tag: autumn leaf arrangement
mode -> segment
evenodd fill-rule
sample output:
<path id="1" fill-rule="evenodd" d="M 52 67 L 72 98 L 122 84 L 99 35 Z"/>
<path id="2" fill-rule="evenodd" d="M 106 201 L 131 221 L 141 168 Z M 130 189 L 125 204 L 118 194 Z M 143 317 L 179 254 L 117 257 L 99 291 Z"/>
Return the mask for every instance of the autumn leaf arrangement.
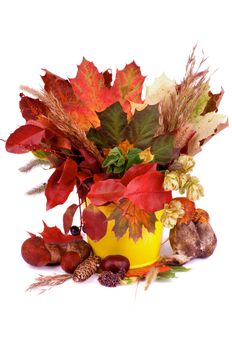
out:
<path id="1" fill-rule="evenodd" d="M 55 170 L 46 183 L 34 189 L 29 193 L 44 192 L 47 200 L 47 210 L 63 204 L 74 189 L 77 193 L 77 202 L 68 207 L 64 214 L 64 234 L 57 227 L 49 228 L 46 224 L 41 236 L 31 235 L 30 241 L 23 245 L 22 254 L 26 261 L 37 266 L 60 263 L 68 274 L 55 276 L 49 280 L 47 275 L 32 286 L 56 285 L 75 275 L 74 266 L 80 268 L 85 263 L 84 271 L 88 271 L 87 277 L 101 269 L 100 284 L 113 286 L 138 277 L 147 277 L 148 282 L 156 278 L 173 277 L 174 272 L 185 268 L 175 265 L 182 265 L 192 258 L 209 256 L 214 250 L 216 243 L 216 237 L 210 225 L 207 212 L 202 209 L 196 209 L 194 202 L 204 195 L 203 188 L 198 178 L 191 175 L 195 164 L 194 157 L 213 136 L 228 125 L 225 116 L 218 113 L 218 107 L 223 95 L 223 90 L 216 94 L 211 92 L 209 84 L 209 68 L 204 68 L 205 58 L 197 65 L 194 48 L 187 62 L 184 78 L 179 84 L 163 75 L 157 78 L 151 86 L 146 87 L 145 99 L 141 99 L 145 79 L 135 62 L 128 64 L 121 70 L 117 70 L 113 82 L 111 69 L 100 73 L 93 63 L 85 59 L 79 65 L 76 77 L 72 79 L 64 79 L 46 70 L 42 78 L 45 86 L 38 91 L 23 85 L 20 97 L 20 109 L 25 123 L 15 130 L 6 141 L 6 150 L 11 153 L 22 154 L 30 151 L 34 159 L 20 170 L 25 171 L 31 170 L 36 166 L 45 164 Z M 142 227 L 154 233 L 156 220 L 156 211 L 164 210 L 160 221 L 170 229 L 170 242 L 173 249 L 173 256 L 164 257 L 149 268 L 133 272 L 121 257 L 111 258 L 110 263 L 103 263 L 87 249 L 81 235 L 84 231 L 92 241 L 99 241 L 106 235 L 108 222 L 114 220 L 113 232 L 119 240 L 129 231 L 129 238 L 136 242 L 142 238 Z M 72 226 L 76 210 L 80 210 L 80 227 Z M 102 208 L 113 203 L 113 210 L 108 218 L 103 212 Z M 179 191 L 181 195 L 173 199 L 173 191 Z M 40 249 L 42 253 L 35 257 L 35 249 Z M 75 280 L 86 280 L 78 275 Z M 112 266 L 102 270 L 103 265 Z"/>

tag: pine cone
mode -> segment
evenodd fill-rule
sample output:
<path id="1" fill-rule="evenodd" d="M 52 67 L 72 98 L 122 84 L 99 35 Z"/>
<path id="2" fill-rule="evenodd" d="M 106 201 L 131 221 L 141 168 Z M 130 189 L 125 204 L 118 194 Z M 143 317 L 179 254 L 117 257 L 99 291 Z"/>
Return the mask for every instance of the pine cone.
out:
<path id="1" fill-rule="evenodd" d="M 79 282 L 87 280 L 92 275 L 96 272 L 99 266 L 101 261 L 100 257 L 96 256 L 91 256 L 84 260 L 82 263 L 78 265 L 73 274 L 73 278 L 72 276 L 74 282 Z"/>

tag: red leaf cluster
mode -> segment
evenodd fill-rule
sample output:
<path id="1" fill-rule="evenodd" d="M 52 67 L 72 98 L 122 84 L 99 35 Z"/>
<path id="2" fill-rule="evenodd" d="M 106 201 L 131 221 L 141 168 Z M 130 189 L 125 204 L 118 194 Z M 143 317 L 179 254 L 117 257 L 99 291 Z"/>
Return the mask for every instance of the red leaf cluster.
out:
<path id="1" fill-rule="evenodd" d="M 171 192 L 164 191 L 162 186 L 164 178 L 164 175 L 160 172 L 153 169 L 156 169 L 156 163 L 143 164 L 138 164 L 131 167 L 124 175 L 121 180 L 117 179 L 109 179 L 97 182 L 93 184 L 89 193 L 88 196 L 92 203 L 98 206 L 103 205 L 109 202 L 113 202 L 117 203 L 121 198 L 127 198 L 139 208 L 148 212 L 152 212 L 160 210 L 165 206 L 163 205 L 172 199 Z"/>
<path id="2" fill-rule="evenodd" d="M 142 235 L 142 226 L 144 225 L 149 232 L 154 232 L 156 219 L 154 213 L 156 211 L 163 209 L 165 203 L 169 202 L 172 198 L 171 192 L 164 191 L 163 187 L 162 187 L 164 175 L 160 172 L 156 171 L 156 163 L 144 164 L 133 165 L 124 175 L 121 180 L 119 179 L 108 179 L 95 182 L 91 187 L 91 189 L 87 196 L 95 206 L 100 206 L 112 202 L 116 204 L 116 207 L 108 218 L 108 220 L 116 220 L 113 229 L 117 238 L 123 237 L 128 228 L 130 237 L 137 241 Z M 96 224 L 93 230 L 91 222 L 91 238 L 95 240 L 102 238 L 105 231 Z M 90 220 L 90 216 L 85 217 L 85 221 Z M 98 212 L 98 218 L 100 215 Z"/>
<path id="3" fill-rule="evenodd" d="M 103 181 L 99 181 L 92 185 L 90 192 L 88 193 L 88 197 L 94 205 L 100 206 L 112 201 L 116 202 L 121 198 L 122 198 L 124 194 L 125 188 L 123 184 L 121 184 L 120 180 L 110 179 L 108 179 Z"/>

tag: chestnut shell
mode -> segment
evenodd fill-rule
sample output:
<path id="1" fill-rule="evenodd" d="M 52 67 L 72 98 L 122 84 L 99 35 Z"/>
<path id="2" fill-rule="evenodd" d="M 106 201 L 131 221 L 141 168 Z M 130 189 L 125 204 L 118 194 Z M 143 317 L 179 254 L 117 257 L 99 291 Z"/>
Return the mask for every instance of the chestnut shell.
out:
<path id="1" fill-rule="evenodd" d="M 21 250 L 21 254 L 24 260 L 30 265 L 39 267 L 40 266 L 44 266 L 50 263 L 51 261 L 51 255 L 47 248 L 45 246 L 43 239 L 40 237 L 31 237 L 26 240 L 22 245 Z"/>

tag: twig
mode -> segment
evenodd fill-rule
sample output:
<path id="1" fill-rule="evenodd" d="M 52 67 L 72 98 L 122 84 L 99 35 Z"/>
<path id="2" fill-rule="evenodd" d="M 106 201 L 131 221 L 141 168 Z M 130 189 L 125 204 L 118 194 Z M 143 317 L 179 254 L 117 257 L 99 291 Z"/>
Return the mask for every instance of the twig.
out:
<path id="1" fill-rule="evenodd" d="M 26 290 L 27 291 L 31 291 L 35 289 L 40 289 L 40 294 L 45 292 L 45 291 L 49 290 L 54 287 L 64 283 L 64 282 L 72 278 L 72 275 L 70 274 L 59 274 L 57 275 L 56 274 L 49 276 L 45 276 L 39 275 L 39 277 L 35 278 L 36 282 L 32 283 Z M 46 288 L 41 288 L 44 287 Z"/>

